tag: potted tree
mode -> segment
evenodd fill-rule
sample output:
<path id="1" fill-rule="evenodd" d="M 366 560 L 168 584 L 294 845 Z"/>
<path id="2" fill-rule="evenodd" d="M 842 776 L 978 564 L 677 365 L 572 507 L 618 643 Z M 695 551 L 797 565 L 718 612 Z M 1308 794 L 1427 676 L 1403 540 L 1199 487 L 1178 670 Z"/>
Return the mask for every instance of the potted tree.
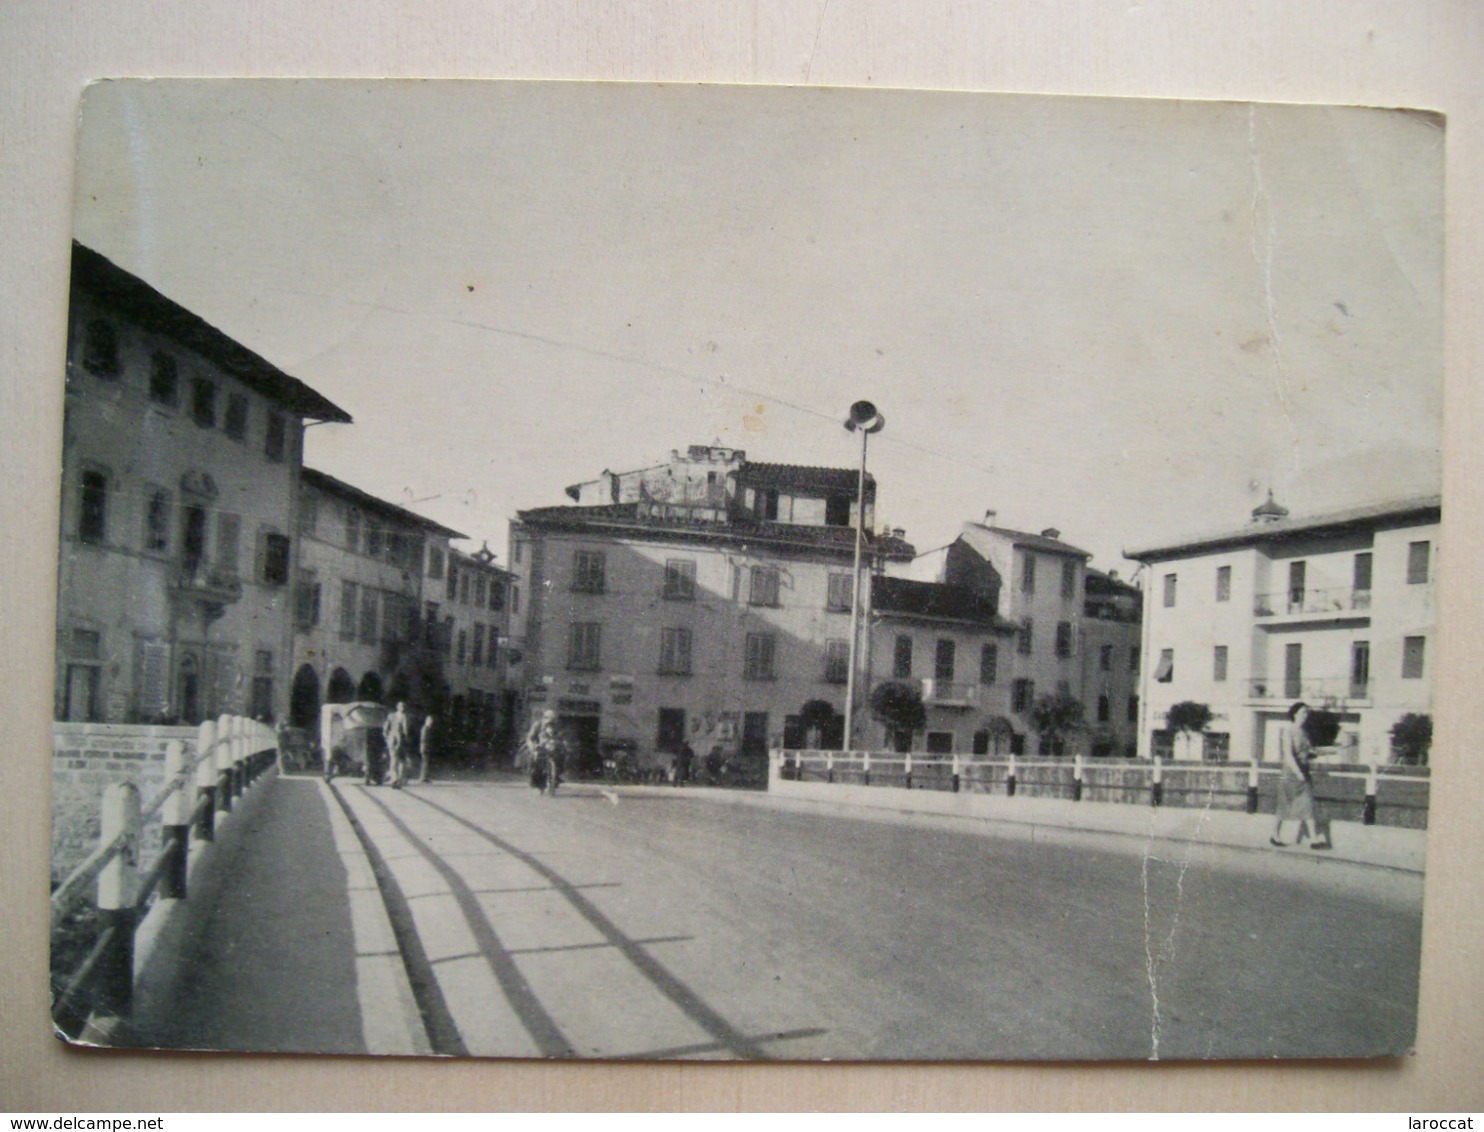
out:
<path id="1" fill-rule="evenodd" d="M 1059 692 L 1038 697 L 1031 707 L 1030 720 L 1042 741 L 1043 753 L 1048 749 L 1052 755 L 1064 755 L 1067 740 L 1083 729 L 1083 706 L 1081 701 L 1067 693 Z"/>
<path id="2" fill-rule="evenodd" d="M 1005 753 L 1005 749 L 1015 734 L 1014 725 L 1005 715 L 996 714 L 987 718 L 984 722 L 984 730 L 987 734 L 989 742 L 989 753 L 994 757 L 999 758 Z"/>
<path id="3" fill-rule="evenodd" d="M 843 733 L 843 718 L 827 700 L 813 699 L 805 703 L 799 713 L 799 722 L 807 735 L 806 746 L 817 749 L 828 748 L 835 749 L 839 747 Z"/>
<path id="4" fill-rule="evenodd" d="M 1432 721 L 1430 715 L 1421 713 L 1405 713 L 1390 730 L 1393 752 L 1397 762 L 1410 765 L 1427 766 L 1432 736 Z"/>
<path id="5" fill-rule="evenodd" d="M 870 692 L 868 704 L 871 717 L 885 728 L 888 744 L 896 751 L 910 750 L 911 735 L 926 727 L 926 710 L 917 685 L 899 681 L 890 681 L 878 685 Z"/>
<path id="6" fill-rule="evenodd" d="M 1167 712 L 1167 727 L 1170 731 L 1186 736 L 1187 748 L 1197 734 L 1203 733 L 1212 721 L 1213 713 L 1208 705 L 1192 701 L 1182 701 L 1172 705 Z"/>

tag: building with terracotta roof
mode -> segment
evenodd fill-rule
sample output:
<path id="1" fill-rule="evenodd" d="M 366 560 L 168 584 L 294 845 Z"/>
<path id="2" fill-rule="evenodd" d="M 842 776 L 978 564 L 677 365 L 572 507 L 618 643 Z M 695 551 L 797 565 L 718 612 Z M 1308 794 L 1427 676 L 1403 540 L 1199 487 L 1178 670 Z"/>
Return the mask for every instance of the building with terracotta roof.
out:
<path id="1" fill-rule="evenodd" d="M 275 718 L 287 709 L 293 646 L 292 595 L 301 555 L 295 527 L 305 421 L 350 422 L 344 410 L 138 278 L 90 249 L 74 243 L 67 343 L 57 634 L 56 719 L 114 722 L 196 722 L 225 712 Z"/>
<path id="2" fill-rule="evenodd" d="M 1441 499 L 1434 496 L 1378 503 L 1296 518 L 1269 498 L 1243 526 L 1125 552 L 1145 565 L 1145 626 L 1140 753 L 1186 758 L 1275 760 L 1278 734 L 1292 701 L 1333 711 L 1341 721 L 1340 742 L 1358 762 L 1383 763 L 1391 760 L 1390 730 L 1402 715 L 1431 713 L 1431 667 L 1435 663 L 1436 601 Z M 1169 706 L 1182 701 L 1205 703 L 1213 710 L 1213 722 L 1198 742 L 1179 741 L 1164 725 Z"/>
<path id="3" fill-rule="evenodd" d="M 594 763 L 603 749 L 670 752 L 687 744 L 697 753 L 760 762 L 768 747 L 796 734 L 806 704 L 819 700 L 842 713 L 850 624 L 859 475 L 848 470 L 749 464 L 743 451 L 717 446 L 694 446 L 661 465 L 630 473 L 611 473 L 567 490 L 577 505 L 523 510 L 511 528 L 511 648 L 520 655 L 525 714 L 554 709 Z M 914 551 L 898 533 L 873 532 L 875 485 L 868 477 L 864 501 L 866 533 L 863 562 L 873 574 L 889 560 L 909 561 Z"/>

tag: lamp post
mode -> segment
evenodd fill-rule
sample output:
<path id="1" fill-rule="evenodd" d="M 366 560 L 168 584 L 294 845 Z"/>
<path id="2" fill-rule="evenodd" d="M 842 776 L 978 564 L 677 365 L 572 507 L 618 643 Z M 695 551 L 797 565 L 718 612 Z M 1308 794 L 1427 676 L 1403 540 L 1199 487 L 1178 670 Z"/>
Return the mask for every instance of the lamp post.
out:
<path id="1" fill-rule="evenodd" d="M 858 482 L 857 512 L 852 579 L 852 595 L 843 745 L 847 751 L 852 747 L 860 612 L 860 570 L 865 518 L 865 485 L 868 436 L 884 428 L 884 418 L 870 401 L 860 400 L 851 405 L 844 427 L 849 431 L 861 433 L 861 458 Z"/>

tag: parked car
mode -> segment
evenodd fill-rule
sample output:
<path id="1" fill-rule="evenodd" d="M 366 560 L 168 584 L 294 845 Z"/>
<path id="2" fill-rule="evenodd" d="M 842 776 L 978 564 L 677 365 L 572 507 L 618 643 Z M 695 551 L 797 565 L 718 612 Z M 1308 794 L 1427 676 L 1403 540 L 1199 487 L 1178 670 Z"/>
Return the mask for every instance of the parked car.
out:
<path id="1" fill-rule="evenodd" d="M 368 785 L 379 784 L 386 775 L 389 768 L 383 727 L 389 710 L 377 702 L 354 702 L 342 704 L 324 704 L 321 710 L 320 744 L 324 755 L 324 776 L 328 783 L 337 773 L 363 776 Z"/>

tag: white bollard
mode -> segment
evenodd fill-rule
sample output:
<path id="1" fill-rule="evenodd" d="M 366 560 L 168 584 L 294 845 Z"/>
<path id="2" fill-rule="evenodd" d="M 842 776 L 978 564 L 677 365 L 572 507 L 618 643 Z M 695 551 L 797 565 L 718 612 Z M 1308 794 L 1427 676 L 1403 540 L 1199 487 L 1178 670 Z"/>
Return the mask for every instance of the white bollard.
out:
<path id="1" fill-rule="evenodd" d="M 132 783 L 115 783 L 106 789 L 103 799 L 101 817 L 101 839 L 105 845 L 124 834 L 126 838 L 120 850 L 99 873 L 97 906 L 101 910 L 109 911 L 127 908 L 131 905 L 137 881 L 138 841 L 140 802 L 139 789 Z"/>

